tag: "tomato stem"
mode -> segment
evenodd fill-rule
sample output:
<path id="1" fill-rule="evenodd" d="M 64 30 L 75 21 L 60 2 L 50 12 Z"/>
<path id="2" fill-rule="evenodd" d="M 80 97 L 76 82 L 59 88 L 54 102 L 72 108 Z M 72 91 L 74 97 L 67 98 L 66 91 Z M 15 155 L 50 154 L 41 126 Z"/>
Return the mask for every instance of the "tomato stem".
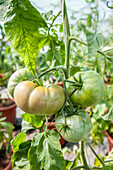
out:
<path id="1" fill-rule="evenodd" d="M 71 170 L 75 170 L 83 168 L 86 169 L 84 166 L 79 166 L 74 168 Z"/>
<path id="2" fill-rule="evenodd" d="M 56 66 L 58 67 L 54 67 L 47 70 L 43 72 L 36 76 L 39 78 L 52 71 L 54 71 L 58 69 L 58 68 L 62 70 L 63 70 L 65 76 L 66 78 L 66 73 L 67 75 L 66 70 L 63 66 Z"/>
<path id="3" fill-rule="evenodd" d="M 87 170 L 91 170 L 87 163 L 86 158 L 85 152 L 84 149 L 84 143 L 83 139 L 80 143 L 81 151 L 81 153 L 83 164 Z"/>
<path id="4" fill-rule="evenodd" d="M 84 45 L 87 46 L 87 43 L 82 41 L 75 37 L 71 37 L 70 35 L 69 40 L 70 44 L 72 40 L 76 40 L 75 41 Z M 106 58 L 111 62 L 112 62 L 111 58 L 108 56 L 103 52 L 99 50 L 97 50 L 98 53 L 102 55 Z"/>
<path id="5" fill-rule="evenodd" d="M 94 154 L 101 163 L 104 167 L 105 165 L 104 161 L 100 158 L 94 150 L 92 146 L 90 144 L 87 139 L 84 139 L 84 140 L 86 143 L 90 148 Z"/>
<path id="6" fill-rule="evenodd" d="M 53 19 L 51 25 L 50 23 L 49 31 L 53 25 L 53 24 L 56 19 L 61 13 L 62 12 L 61 9 Z"/>
<path id="7" fill-rule="evenodd" d="M 72 83 L 77 86 L 82 86 L 82 83 L 77 82 L 65 79 L 63 80 L 66 82 Z"/>
<path id="8" fill-rule="evenodd" d="M 46 131 L 48 127 L 48 118 L 49 117 L 45 116 L 46 122 Z"/>
<path id="9" fill-rule="evenodd" d="M 73 113 L 74 112 L 74 108 L 71 101 L 68 96 L 67 89 L 66 88 L 65 81 L 60 70 L 58 68 L 58 73 L 63 83 L 65 91 L 65 95 L 67 100 L 70 105 L 72 112 Z"/>
<path id="10" fill-rule="evenodd" d="M 65 46 L 65 66 L 67 70 L 66 78 L 70 77 L 69 76 L 69 67 L 70 61 L 69 63 L 70 55 L 70 43 L 69 39 L 70 35 L 69 22 L 68 18 L 66 5 L 65 0 L 63 0 L 61 1 L 62 5 L 62 9 L 63 23 L 64 38 Z"/>

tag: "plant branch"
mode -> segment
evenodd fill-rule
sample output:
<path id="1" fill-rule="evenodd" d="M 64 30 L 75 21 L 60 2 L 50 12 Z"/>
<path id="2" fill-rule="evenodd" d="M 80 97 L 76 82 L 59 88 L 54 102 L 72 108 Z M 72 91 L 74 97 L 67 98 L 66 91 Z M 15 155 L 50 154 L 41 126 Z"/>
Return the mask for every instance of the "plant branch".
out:
<path id="1" fill-rule="evenodd" d="M 103 168 L 97 167 L 92 167 L 92 169 L 101 169 Z"/>
<path id="2" fill-rule="evenodd" d="M 53 25 L 53 24 L 56 19 L 61 13 L 62 12 L 61 9 L 55 17 L 54 17 L 50 26 L 49 29 L 50 30 Z"/>
<path id="3" fill-rule="evenodd" d="M 80 142 L 81 146 L 81 154 L 84 167 L 88 170 L 91 170 L 87 163 L 85 154 L 84 149 L 84 141 L 82 141 Z"/>
<path id="4" fill-rule="evenodd" d="M 63 83 L 65 91 L 65 95 L 67 100 L 71 107 L 72 111 L 73 113 L 74 111 L 74 109 L 72 103 L 69 98 L 68 95 L 65 83 L 65 81 L 62 75 L 60 70 L 58 68 L 58 73 Z"/>
<path id="5" fill-rule="evenodd" d="M 87 43 L 82 41 L 75 37 L 71 37 L 70 35 L 69 39 L 70 43 L 72 40 L 76 40 L 75 41 L 84 45 L 87 46 Z M 97 50 L 98 53 L 102 55 L 106 58 L 111 61 L 110 57 L 109 57 L 103 52 L 99 50 Z"/>
<path id="6" fill-rule="evenodd" d="M 70 43 L 73 39 L 74 40 L 86 46 L 87 46 L 87 43 L 84 42 L 80 40 L 75 37 L 69 37 L 69 39 Z"/>
<path id="7" fill-rule="evenodd" d="M 63 70 L 63 71 L 66 77 L 66 69 L 62 66 L 56 66 L 58 67 L 54 67 L 47 70 L 39 74 L 38 77 L 39 78 L 50 72 L 58 69 L 58 68 Z"/>
<path id="8" fill-rule="evenodd" d="M 104 161 L 104 163 L 111 162 L 113 161 L 113 159 L 109 160 Z"/>
<path id="9" fill-rule="evenodd" d="M 65 66 L 67 70 L 67 73 L 66 78 L 70 77 L 69 76 L 69 66 L 70 62 L 69 64 L 70 54 L 70 43 L 69 38 L 70 34 L 69 23 L 68 18 L 66 5 L 65 0 L 60 1 L 62 2 L 62 7 L 63 21 L 63 26 L 64 34 L 65 48 Z"/>
<path id="10" fill-rule="evenodd" d="M 83 168 L 86 169 L 84 166 L 79 166 L 74 168 L 71 170 L 75 170 Z"/>
<path id="11" fill-rule="evenodd" d="M 66 82 L 68 82 L 75 85 L 72 86 L 77 86 L 82 87 L 82 84 L 78 82 L 73 81 L 65 79 L 63 80 Z"/>
<path id="12" fill-rule="evenodd" d="M 94 154 L 101 163 L 104 167 L 105 165 L 104 161 L 100 158 L 94 150 L 93 148 L 87 140 L 88 139 L 84 139 L 84 140 L 86 143 L 90 148 Z"/>

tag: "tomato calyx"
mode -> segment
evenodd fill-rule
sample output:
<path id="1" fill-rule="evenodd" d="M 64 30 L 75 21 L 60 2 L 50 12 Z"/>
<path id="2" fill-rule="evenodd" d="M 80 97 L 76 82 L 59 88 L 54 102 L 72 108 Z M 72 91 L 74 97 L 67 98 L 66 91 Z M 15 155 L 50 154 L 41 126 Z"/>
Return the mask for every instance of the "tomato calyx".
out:
<path id="1" fill-rule="evenodd" d="M 81 73 L 79 76 L 79 80 L 76 79 L 75 76 L 73 76 L 74 80 L 74 81 L 67 80 L 69 81 L 66 81 L 73 84 L 69 85 L 76 88 L 71 92 L 71 93 L 69 97 L 70 97 L 76 92 L 74 91 L 80 90 L 81 90 L 81 89 L 83 85 L 82 78 L 81 77 Z"/>

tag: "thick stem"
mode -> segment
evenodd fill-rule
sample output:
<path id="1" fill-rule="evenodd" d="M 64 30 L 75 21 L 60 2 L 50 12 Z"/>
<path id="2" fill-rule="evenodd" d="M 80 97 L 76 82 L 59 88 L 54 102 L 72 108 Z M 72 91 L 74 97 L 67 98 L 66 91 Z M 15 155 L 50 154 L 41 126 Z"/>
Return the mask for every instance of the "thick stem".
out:
<path id="1" fill-rule="evenodd" d="M 87 163 L 85 154 L 84 149 L 84 141 L 81 141 L 80 145 L 81 143 L 81 154 L 84 167 L 88 170 L 91 170 Z"/>
<path id="2" fill-rule="evenodd" d="M 93 148 L 87 140 L 88 139 L 84 139 L 84 140 L 86 143 L 90 148 L 94 154 L 104 167 L 105 165 L 105 164 L 103 160 L 101 160 L 101 159 L 94 150 Z"/>
<path id="3" fill-rule="evenodd" d="M 63 21 L 63 26 L 64 34 L 65 48 L 65 66 L 67 70 L 67 73 L 66 78 L 70 77 L 69 76 L 69 66 L 70 52 L 70 43 L 69 39 L 70 33 L 69 24 L 67 12 L 65 1 L 66 0 L 62 0 L 62 7 Z"/>

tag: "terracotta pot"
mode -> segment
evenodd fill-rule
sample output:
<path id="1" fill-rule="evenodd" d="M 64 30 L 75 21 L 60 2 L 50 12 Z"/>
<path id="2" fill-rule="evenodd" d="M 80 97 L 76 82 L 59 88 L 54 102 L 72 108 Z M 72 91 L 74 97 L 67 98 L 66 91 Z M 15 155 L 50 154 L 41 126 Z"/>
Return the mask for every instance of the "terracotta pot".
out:
<path id="1" fill-rule="evenodd" d="M 1 114 L 0 119 L 2 117 L 6 117 L 5 121 L 10 122 L 14 124 L 16 123 L 16 106 L 15 101 L 12 105 L 5 107 L 0 107 L 0 112 L 2 112 L 2 116 Z M 13 101 L 15 100 L 11 99 L 9 99 Z"/>
<path id="2" fill-rule="evenodd" d="M 52 122 L 48 127 L 49 131 L 50 130 L 54 129 L 55 132 L 59 133 L 55 127 L 55 122 Z M 60 141 L 61 146 L 63 146 L 65 143 L 66 142 L 64 138 L 59 134 L 61 138 L 60 138 L 59 142 Z M 39 130 L 37 129 L 36 130 L 39 134 Z M 49 121 L 48 124 L 50 123 Z M 46 122 L 45 125 L 46 127 Z M 43 133 L 43 130 L 42 131 Z"/>
<path id="3" fill-rule="evenodd" d="M 104 131 L 105 134 L 108 140 L 108 154 L 110 152 L 113 147 L 113 138 L 111 138 L 111 137 L 107 131 Z"/>

